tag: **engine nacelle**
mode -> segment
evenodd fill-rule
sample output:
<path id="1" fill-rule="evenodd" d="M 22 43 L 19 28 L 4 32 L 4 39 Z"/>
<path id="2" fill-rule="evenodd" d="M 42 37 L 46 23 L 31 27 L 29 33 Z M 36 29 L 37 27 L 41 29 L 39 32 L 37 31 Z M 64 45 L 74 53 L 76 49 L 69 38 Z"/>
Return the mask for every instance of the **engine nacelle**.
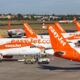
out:
<path id="1" fill-rule="evenodd" d="M 5 58 L 10 59 L 8 58 L 13 58 L 13 56 L 6 55 L 2 57 Z"/>
<path id="2" fill-rule="evenodd" d="M 56 51 L 55 54 L 60 55 L 64 55 L 67 54 L 63 51 Z"/>

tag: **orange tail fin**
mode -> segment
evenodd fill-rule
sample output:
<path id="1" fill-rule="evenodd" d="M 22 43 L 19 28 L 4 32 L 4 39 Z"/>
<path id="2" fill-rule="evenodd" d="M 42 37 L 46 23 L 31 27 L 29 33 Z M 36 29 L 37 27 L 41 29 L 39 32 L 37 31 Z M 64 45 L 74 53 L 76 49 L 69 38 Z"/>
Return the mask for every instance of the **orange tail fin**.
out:
<path id="1" fill-rule="evenodd" d="M 66 33 L 63 28 L 62 28 L 58 22 L 56 22 L 54 23 L 56 27 L 59 31 L 61 33 Z"/>
<path id="2" fill-rule="evenodd" d="M 64 38 L 56 29 L 54 25 L 48 25 L 48 29 L 50 37 L 52 48 L 54 48 L 54 53 L 55 51 L 54 55 L 57 57 L 60 57 L 66 59 L 77 61 L 80 61 L 80 55 L 76 50 L 72 48 L 69 44 Z M 56 46 L 56 48 L 53 47 Z M 53 41 L 54 41 L 54 42 L 53 43 Z M 77 58 L 76 59 L 76 57 L 77 57 Z"/>
<path id="3" fill-rule="evenodd" d="M 63 48 L 67 49 L 71 47 L 70 46 L 68 43 L 60 33 L 56 28 L 54 25 L 48 25 L 48 29 L 49 33 L 52 46 L 53 49 L 55 45 L 55 48 L 60 49 L 65 49 Z"/>
<path id="4" fill-rule="evenodd" d="M 11 30 L 10 22 L 8 20 L 8 30 Z"/>
<path id="5" fill-rule="evenodd" d="M 24 23 L 24 27 L 26 35 L 26 37 L 37 38 L 37 35 L 36 34 L 27 23 Z"/>
<path id="6" fill-rule="evenodd" d="M 75 23 L 77 28 L 77 31 L 80 31 L 80 24 L 77 20 Z"/>

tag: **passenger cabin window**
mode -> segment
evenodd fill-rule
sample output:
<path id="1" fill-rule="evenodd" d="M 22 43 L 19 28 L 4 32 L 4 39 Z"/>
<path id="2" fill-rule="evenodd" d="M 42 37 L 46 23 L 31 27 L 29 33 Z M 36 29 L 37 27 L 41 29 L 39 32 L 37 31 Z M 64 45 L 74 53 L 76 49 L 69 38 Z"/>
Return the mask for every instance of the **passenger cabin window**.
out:
<path id="1" fill-rule="evenodd" d="M 36 46 L 30 46 L 30 48 L 36 48 Z"/>

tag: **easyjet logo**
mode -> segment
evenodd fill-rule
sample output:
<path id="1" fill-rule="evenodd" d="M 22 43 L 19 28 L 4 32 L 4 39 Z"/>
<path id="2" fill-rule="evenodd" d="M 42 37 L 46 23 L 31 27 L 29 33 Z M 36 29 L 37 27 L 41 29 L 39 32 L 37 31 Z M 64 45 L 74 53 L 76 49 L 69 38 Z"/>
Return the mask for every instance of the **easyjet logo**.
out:
<path id="1" fill-rule="evenodd" d="M 21 30 L 15 30 L 15 32 L 21 32 Z"/>
<path id="2" fill-rule="evenodd" d="M 33 39 L 21 39 L 23 40 L 16 39 L 18 40 L 15 39 L 11 40 L 11 43 L 27 43 L 40 44 L 50 44 L 50 39 L 35 39 L 31 38 Z"/>
<path id="3" fill-rule="evenodd" d="M 52 26 L 49 27 L 49 28 L 54 35 L 55 39 L 56 37 L 60 43 L 64 46 L 66 45 L 66 41 L 65 43 L 62 36 L 61 38 L 58 33 L 54 30 Z"/>
<path id="4" fill-rule="evenodd" d="M 30 29 L 26 24 L 24 24 L 28 31 L 32 34 L 34 33 L 30 30 Z"/>
<path id="5" fill-rule="evenodd" d="M 18 44 L 14 45 L 6 45 L 4 46 L 8 48 L 13 47 L 14 48 L 21 47 L 21 44 Z"/>

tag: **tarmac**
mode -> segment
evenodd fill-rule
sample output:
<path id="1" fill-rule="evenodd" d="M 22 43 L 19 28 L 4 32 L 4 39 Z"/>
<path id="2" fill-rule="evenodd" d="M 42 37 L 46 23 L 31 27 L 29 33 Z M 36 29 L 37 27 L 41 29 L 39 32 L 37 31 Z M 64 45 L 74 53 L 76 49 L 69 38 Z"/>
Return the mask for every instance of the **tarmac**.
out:
<path id="1" fill-rule="evenodd" d="M 67 60 L 59 58 L 54 57 L 54 61 L 49 64 L 24 64 L 24 62 L 10 61 L 2 61 L 0 64 L 0 80 L 80 80 L 80 62 L 74 62 L 70 60 Z"/>

